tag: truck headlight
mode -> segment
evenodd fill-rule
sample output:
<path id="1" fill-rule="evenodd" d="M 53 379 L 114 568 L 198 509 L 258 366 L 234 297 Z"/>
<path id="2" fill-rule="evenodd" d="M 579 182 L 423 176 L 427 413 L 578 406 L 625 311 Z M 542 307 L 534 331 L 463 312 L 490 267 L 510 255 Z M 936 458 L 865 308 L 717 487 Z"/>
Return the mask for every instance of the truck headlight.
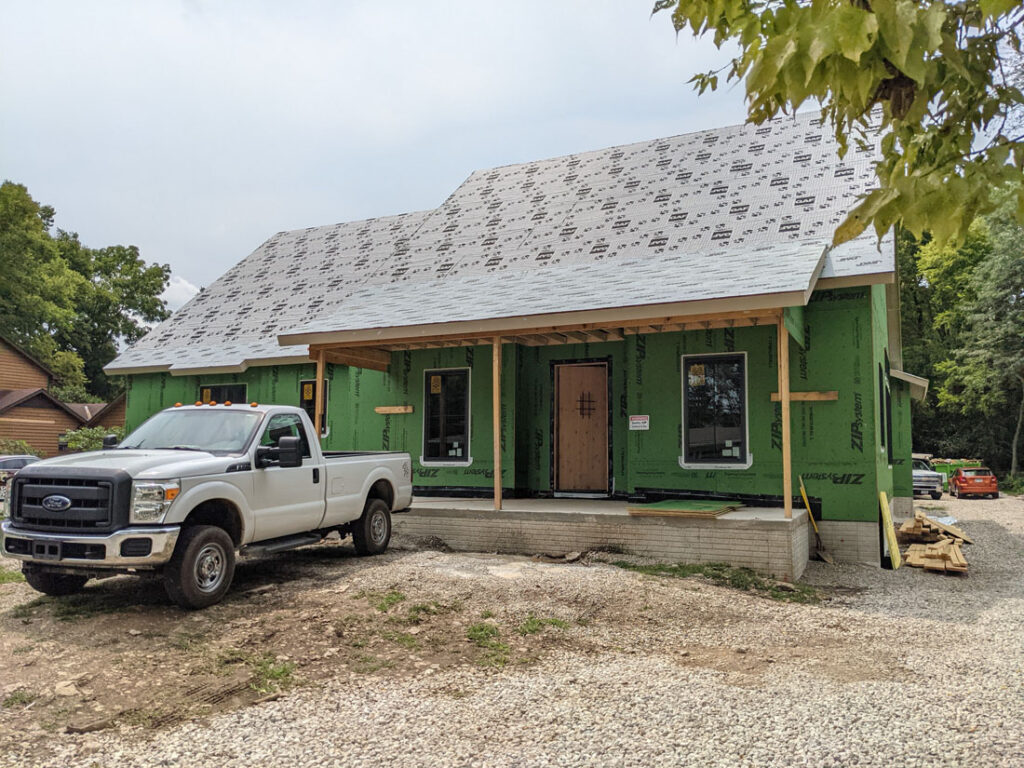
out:
<path id="1" fill-rule="evenodd" d="M 176 480 L 171 481 L 134 483 L 130 511 L 130 522 L 135 523 L 151 523 L 161 521 L 168 508 L 180 492 L 180 483 Z"/>

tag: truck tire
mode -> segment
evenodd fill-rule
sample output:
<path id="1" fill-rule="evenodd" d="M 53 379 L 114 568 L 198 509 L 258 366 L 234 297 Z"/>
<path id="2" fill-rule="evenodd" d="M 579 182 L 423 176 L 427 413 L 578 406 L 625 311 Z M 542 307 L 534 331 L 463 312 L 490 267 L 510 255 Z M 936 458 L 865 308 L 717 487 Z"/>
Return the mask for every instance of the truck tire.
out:
<path id="1" fill-rule="evenodd" d="M 363 514 L 354 524 L 352 529 L 353 543 L 358 555 L 362 556 L 382 554 L 387 548 L 391 533 L 391 516 L 388 504 L 381 499 L 373 498 L 367 501 Z"/>
<path id="2" fill-rule="evenodd" d="M 65 574 L 40 570 L 33 566 L 25 565 L 22 571 L 26 581 L 33 589 L 47 595 L 54 596 L 65 596 L 81 591 L 89 577 L 73 574 Z"/>
<path id="3" fill-rule="evenodd" d="M 226 531 L 217 526 L 197 525 L 183 530 L 171 559 L 164 568 L 163 577 L 165 589 L 170 599 L 182 608 L 191 609 L 201 609 L 220 602 L 230 588 L 235 568 L 235 554 L 233 541 Z"/>
<path id="4" fill-rule="evenodd" d="M 934 492 L 930 492 L 930 496 L 933 500 L 937 500 L 941 499 L 942 495 L 942 493 L 940 492 L 936 492 L 932 491 Z"/>

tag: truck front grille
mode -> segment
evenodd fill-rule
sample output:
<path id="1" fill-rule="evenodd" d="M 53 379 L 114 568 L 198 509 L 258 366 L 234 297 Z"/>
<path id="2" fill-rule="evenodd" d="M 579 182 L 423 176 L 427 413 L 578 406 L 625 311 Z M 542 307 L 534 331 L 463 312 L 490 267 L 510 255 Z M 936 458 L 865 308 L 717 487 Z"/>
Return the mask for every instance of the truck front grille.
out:
<path id="1" fill-rule="evenodd" d="M 113 522 L 112 486 L 110 481 L 86 478 L 33 478 L 17 479 L 17 490 L 15 503 L 12 510 L 12 518 L 20 525 L 38 530 L 89 532 L 108 529 Z M 53 497 L 62 497 L 72 502 L 66 509 L 48 509 L 44 501 Z"/>

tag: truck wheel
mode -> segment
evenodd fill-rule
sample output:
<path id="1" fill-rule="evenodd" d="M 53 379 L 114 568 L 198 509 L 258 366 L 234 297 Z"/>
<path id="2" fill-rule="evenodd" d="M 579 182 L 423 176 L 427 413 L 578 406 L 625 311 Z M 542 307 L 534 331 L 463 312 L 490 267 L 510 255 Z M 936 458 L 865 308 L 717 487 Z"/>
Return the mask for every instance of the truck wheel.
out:
<path id="1" fill-rule="evenodd" d="M 65 574 L 48 571 L 43 571 L 31 566 L 25 565 L 22 571 L 26 581 L 33 589 L 50 596 L 65 596 L 81 591 L 89 577 L 73 574 Z"/>
<path id="2" fill-rule="evenodd" d="M 930 496 L 933 500 L 937 500 L 941 499 L 943 493 L 939 492 L 932 492 L 931 491 Z"/>
<path id="3" fill-rule="evenodd" d="M 228 533 L 218 526 L 198 525 L 183 530 L 171 559 L 165 567 L 163 575 L 165 589 L 170 599 L 182 608 L 191 609 L 205 608 L 221 601 L 231 586 L 235 565 L 234 543 Z"/>
<path id="4" fill-rule="evenodd" d="M 361 518 L 354 523 L 352 531 L 353 543 L 358 555 L 363 556 L 383 553 L 387 548 L 391 533 L 391 518 L 389 506 L 385 501 L 376 498 L 368 500 Z"/>

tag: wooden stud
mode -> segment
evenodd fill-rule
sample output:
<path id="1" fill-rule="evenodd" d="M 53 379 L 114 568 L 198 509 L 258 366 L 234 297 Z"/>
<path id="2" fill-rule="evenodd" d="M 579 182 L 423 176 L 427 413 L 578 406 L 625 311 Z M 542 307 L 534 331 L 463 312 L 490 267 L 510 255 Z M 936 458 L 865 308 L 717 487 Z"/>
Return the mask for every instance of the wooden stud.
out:
<path id="1" fill-rule="evenodd" d="M 789 398 L 791 402 L 807 402 L 838 401 L 838 391 L 807 391 L 805 392 L 790 392 Z M 770 398 L 772 402 L 780 402 L 780 397 L 778 392 L 772 392 Z"/>
<path id="2" fill-rule="evenodd" d="M 501 398 L 501 366 L 502 344 L 501 337 L 494 337 L 492 344 L 493 367 L 492 369 L 493 383 L 492 387 L 493 433 L 494 490 L 494 509 L 499 512 L 502 508 L 501 445 L 501 416 L 500 412 Z"/>
<path id="3" fill-rule="evenodd" d="M 322 434 L 325 414 L 324 401 L 325 374 L 326 362 L 326 352 L 320 349 L 317 353 L 316 364 L 315 417 L 315 433 L 319 438 Z"/>
<path id="4" fill-rule="evenodd" d="M 374 408 L 375 413 L 388 415 L 395 414 L 409 414 L 414 412 L 414 405 L 400 405 L 398 406 L 379 406 Z"/>
<path id="5" fill-rule="evenodd" d="M 777 322 L 778 338 L 778 390 L 781 400 L 783 484 L 784 515 L 787 520 L 792 517 L 792 485 L 790 404 L 789 350 L 789 335 L 781 316 Z"/>

